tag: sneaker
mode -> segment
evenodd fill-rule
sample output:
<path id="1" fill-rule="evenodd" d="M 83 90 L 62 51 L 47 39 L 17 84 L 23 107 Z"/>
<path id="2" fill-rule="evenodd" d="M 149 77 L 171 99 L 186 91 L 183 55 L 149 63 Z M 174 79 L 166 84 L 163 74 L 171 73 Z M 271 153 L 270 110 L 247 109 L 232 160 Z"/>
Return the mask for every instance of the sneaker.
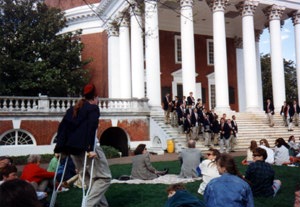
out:
<path id="1" fill-rule="evenodd" d="M 69 191 L 69 188 L 61 187 L 58 191 L 58 193 L 62 192 L 66 192 Z"/>

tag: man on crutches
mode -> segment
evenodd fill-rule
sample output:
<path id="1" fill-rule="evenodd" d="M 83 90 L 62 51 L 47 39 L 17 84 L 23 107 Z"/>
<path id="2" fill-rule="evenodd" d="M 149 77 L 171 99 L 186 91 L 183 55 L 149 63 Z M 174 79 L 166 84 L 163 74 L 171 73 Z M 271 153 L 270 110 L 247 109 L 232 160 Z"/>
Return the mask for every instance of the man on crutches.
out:
<path id="1" fill-rule="evenodd" d="M 111 174 L 107 162 L 106 158 L 100 146 L 95 146 L 95 142 L 96 132 L 100 115 L 100 111 L 98 105 L 98 97 L 96 96 L 95 85 L 89 84 L 84 87 L 83 96 L 85 97 L 78 101 L 75 106 L 68 109 L 58 129 L 57 138 L 57 142 L 55 152 L 64 152 L 71 155 L 71 157 L 79 173 L 82 174 L 85 170 L 85 177 L 81 178 L 85 181 L 86 186 L 90 183 L 89 195 L 83 195 L 87 202 L 82 202 L 83 206 L 93 207 L 96 206 L 109 206 L 104 195 L 109 186 L 111 178 Z M 94 163 L 92 171 L 92 162 Z M 91 182 L 89 181 L 91 177 Z"/>

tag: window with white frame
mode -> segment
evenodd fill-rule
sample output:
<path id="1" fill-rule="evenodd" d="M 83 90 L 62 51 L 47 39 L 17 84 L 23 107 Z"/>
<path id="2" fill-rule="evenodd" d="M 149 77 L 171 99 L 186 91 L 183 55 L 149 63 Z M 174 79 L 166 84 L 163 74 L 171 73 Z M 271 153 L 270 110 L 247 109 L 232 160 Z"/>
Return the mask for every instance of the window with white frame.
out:
<path id="1" fill-rule="evenodd" d="M 33 137 L 24 131 L 22 130 L 12 130 L 10 131 L 9 131 L 0 136 L 0 145 L 36 145 L 36 143 Z"/>
<path id="2" fill-rule="evenodd" d="M 210 65 L 214 65 L 214 53 L 213 40 L 211 39 L 207 39 L 207 64 Z"/>
<path id="3" fill-rule="evenodd" d="M 181 41 L 181 37 L 177 35 L 175 37 L 175 63 L 181 63 L 182 61 L 182 54 Z"/>

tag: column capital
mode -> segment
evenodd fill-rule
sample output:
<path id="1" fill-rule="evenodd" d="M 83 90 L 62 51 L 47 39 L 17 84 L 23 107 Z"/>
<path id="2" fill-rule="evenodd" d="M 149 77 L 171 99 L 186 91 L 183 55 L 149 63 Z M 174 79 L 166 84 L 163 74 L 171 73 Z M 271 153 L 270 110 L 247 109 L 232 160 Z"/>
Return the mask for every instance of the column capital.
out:
<path id="1" fill-rule="evenodd" d="M 292 16 L 292 18 L 294 26 L 298 24 L 300 24 L 300 10 L 299 10 L 295 12 L 294 12 Z"/>
<path id="2" fill-rule="evenodd" d="M 129 20 L 128 13 L 123 13 L 123 15 L 120 20 L 120 27 L 129 27 L 129 23 L 130 25 Z"/>
<path id="3" fill-rule="evenodd" d="M 139 5 L 136 0 L 130 0 L 130 15 L 132 16 L 134 15 L 141 16 L 141 9 Z"/>
<path id="4" fill-rule="evenodd" d="M 119 36 L 119 27 L 117 22 L 116 21 L 112 21 L 107 24 L 105 30 L 106 28 L 106 32 L 108 36 L 108 37 L 115 36 Z"/>
<path id="5" fill-rule="evenodd" d="M 243 47 L 243 39 L 240 37 L 235 36 L 234 39 L 234 44 L 235 48 L 238 48 L 242 49 Z"/>
<path id="6" fill-rule="evenodd" d="M 250 0 L 244 0 L 246 1 L 239 2 L 236 6 L 236 7 L 240 12 L 242 16 L 253 16 L 255 12 L 256 8 L 257 7 L 259 3 L 258 1 Z"/>
<path id="7" fill-rule="evenodd" d="M 180 6 L 183 7 L 192 7 L 194 2 L 194 0 L 180 0 Z"/>
<path id="8" fill-rule="evenodd" d="M 280 20 L 282 16 L 283 12 L 285 9 L 285 7 L 283 6 L 274 5 L 266 7 L 263 11 L 264 13 L 267 17 L 269 21 L 274 20 Z"/>
<path id="9" fill-rule="evenodd" d="M 213 12 L 218 11 L 224 11 L 226 7 L 228 4 L 229 0 L 206 0 L 207 3 Z"/>
<path id="10" fill-rule="evenodd" d="M 260 41 L 260 37 L 263 32 L 263 30 L 261 30 L 255 29 L 255 41 L 258 42 Z"/>

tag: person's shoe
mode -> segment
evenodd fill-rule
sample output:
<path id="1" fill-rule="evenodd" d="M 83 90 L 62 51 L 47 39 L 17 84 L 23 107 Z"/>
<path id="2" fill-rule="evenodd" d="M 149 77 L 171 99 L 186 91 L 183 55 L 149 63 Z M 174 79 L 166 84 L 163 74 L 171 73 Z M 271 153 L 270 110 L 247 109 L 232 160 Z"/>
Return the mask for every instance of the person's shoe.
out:
<path id="1" fill-rule="evenodd" d="M 69 191 L 69 188 L 61 187 L 58 191 L 58 193 L 63 192 Z"/>
<path id="2" fill-rule="evenodd" d="M 169 169 L 167 168 L 166 168 L 162 171 L 162 175 L 168 174 Z"/>

